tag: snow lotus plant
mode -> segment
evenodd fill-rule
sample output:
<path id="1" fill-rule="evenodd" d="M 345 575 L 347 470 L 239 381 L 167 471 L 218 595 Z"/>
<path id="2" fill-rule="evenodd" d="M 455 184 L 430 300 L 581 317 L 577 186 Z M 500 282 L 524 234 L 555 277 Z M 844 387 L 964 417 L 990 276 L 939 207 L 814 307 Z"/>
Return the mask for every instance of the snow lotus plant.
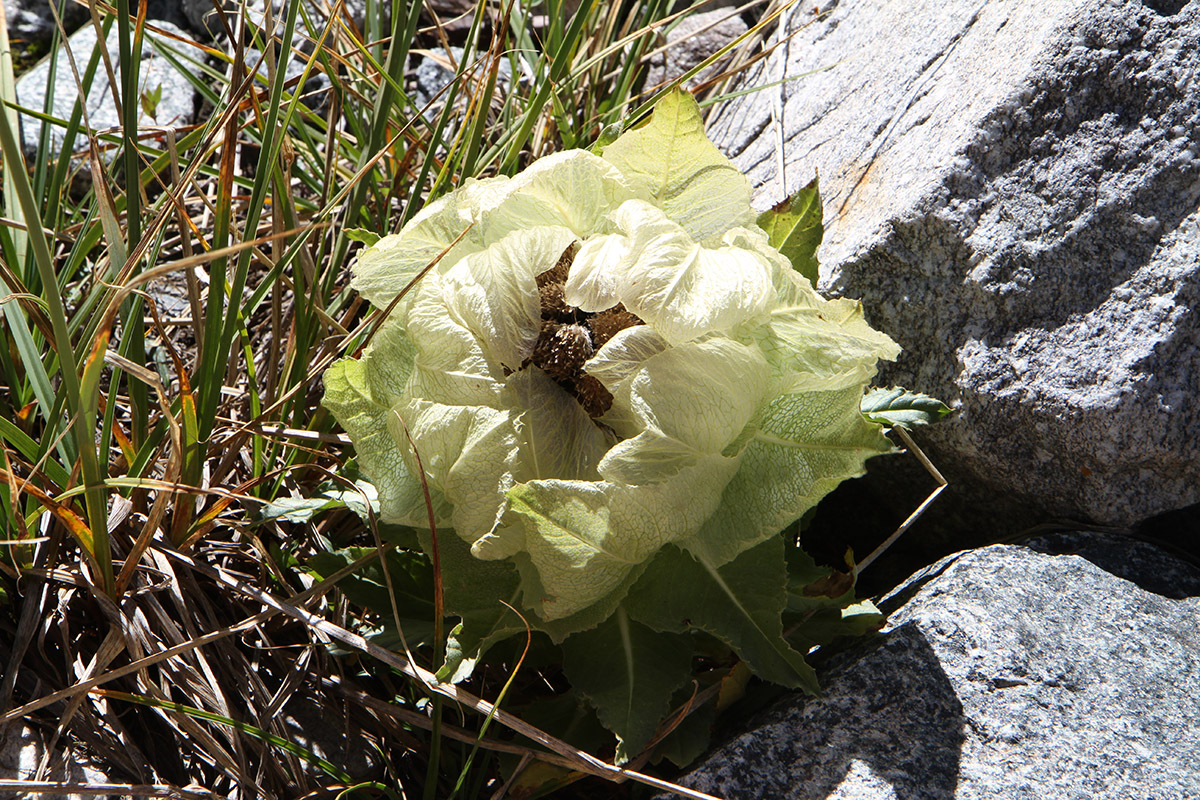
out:
<path id="1" fill-rule="evenodd" d="M 879 426 L 864 419 L 859 405 L 878 360 L 895 358 L 900 348 L 866 324 L 858 302 L 822 299 L 757 224 L 748 182 L 705 137 L 697 106 L 688 94 L 664 96 L 646 125 L 623 134 L 600 152 L 565 151 L 538 161 L 517 176 L 472 180 L 426 207 L 400 233 L 382 238 L 357 258 L 353 287 L 390 315 L 359 359 L 341 359 L 325 373 L 325 403 L 355 443 L 362 470 L 377 489 L 380 519 L 422 530 L 427 550 L 431 515 L 437 531 L 447 612 L 463 620 L 451 635 L 444 677 L 462 677 L 490 644 L 531 626 L 563 644 L 566 673 L 621 741 L 620 755 L 629 757 L 649 741 L 674 692 L 688 682 L 700 640 L 722 642 L 760 676 L 787 685 L 813 687 L 812 672 L 783 636 L 783 618 L 806 600 L 786 566 L 790 546 L 778 534 L 845 478 L 861 473 L 866 458 L 892 449 Z M 826 601 L 848 605 L 844 586 Z"/>

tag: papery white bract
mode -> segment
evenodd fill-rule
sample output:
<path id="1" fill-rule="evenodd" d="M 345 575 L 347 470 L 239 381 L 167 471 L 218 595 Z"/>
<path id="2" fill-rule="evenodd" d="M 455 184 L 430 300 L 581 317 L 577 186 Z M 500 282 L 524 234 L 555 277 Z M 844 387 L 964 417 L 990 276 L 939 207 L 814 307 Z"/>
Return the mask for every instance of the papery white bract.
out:
<path id="1" fill-rule="evenodd" d="M 354 441 L 365 473 L 376 484 L 385 521 L 429 527 L 410 437 L 421 458 L 439 530 L 452 528 L 479 559 L 509 559 L 521 573 L 521 598 L 530 620 L 558 638 L 595 626 L 613 612 L 647 565 L 668 545 L 681 548 L 713 571 L 770 538 L 846 477 L 861 473 L 866 457 L 891 449 L 878 427 L 863 420 L 857 405 L 879 359 L 895 358 L 899 347 L 866 324 L 857 302 L 821 299 L 755 225 L 747 180 L 706 140 L 694 100 L 680 93 L 662 98 L 649 125 L 625 134 L 600 155 L 575 150 L 544 158 L 516 177 L 472 181 L 428 206 L 400 231 L 361 253 L 354 271 L 354 287 L 383 308 L 443 250 L 465 235 L 397 306 L 361 359 L 339 361 L 327 371 L 325 402 Z"/>

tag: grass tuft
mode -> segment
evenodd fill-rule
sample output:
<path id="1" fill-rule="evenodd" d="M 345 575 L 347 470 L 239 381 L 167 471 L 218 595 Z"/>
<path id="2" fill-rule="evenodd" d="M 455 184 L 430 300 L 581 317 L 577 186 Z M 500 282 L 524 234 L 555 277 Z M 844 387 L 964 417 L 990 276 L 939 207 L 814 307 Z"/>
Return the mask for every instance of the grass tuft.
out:
<path id="1" fill-rule="evenodd" d="M 208 45 L 159 31 L 141 3 L 89 4 L 101 47 L 72 54 L 71 72 L 81 97 L 106 74 L 122 113 L 118 130 L 94 131 L 79 101 L 65 120 L 53 116 L 54 102 L 19 112 L 43 122 L 44 132 L 28 160 L 19 139 L 15 79 L 4 25 L 0 25 L 0 149 L 3 155 L 0 255 L 0 726 L 35 726 L 51 741 L 71 739 L 111 768 L 114 784 L 183 796 L 493 796 L 517 766 L 537 761 L 565 774 L 670 787 L 660 780 L 615 768 L 532 727 L 484 697 L 517 707 L 555 681 L 514 652 L 468 688 L 440 685 L 428 670 L 434 649 L 412 624 L 405 657 L 368 643 L 357 631 L 401 622 L 371 618 L 333 587 L 336 578 L 389 564 L 386 546 L 347 511 L 286 517 L 263 511 L 317 496 L 330 481 L 346 490 L 354 453 L 320 404 L 320 375 L 331 362 L 364 346 L 379 320 L 348 287 L 348 267 L 363 242 L 355 230 L 395 232 L 427 202 L 472 178 L 509 174 L 558 149 L 590 146 L 605 128 L 643 115 L 662 87 L 644 87 L 645 66 L 682 13 L 668 0 L 480 2 L 466 24 L 450 28 L 424 5 L 368 0 L 367 30 L 357 30 L 339 2 L 330 18 L 317 18 L 300 2 L 258 28 L 244 16 L 229 18 L 226 45 Z M 159 99 L 140 91 L 138 54 L 143 46 L 191 75 L 206 111 L 195 125 L 148 125 L 140 113 Z M 726 91 L 728 78 L 761 53 L 782 2 L 762 2 L 740 9 L 763 22 L 701 67 L 725 65 L 701 93 L 711 99 Z M 463 57 L 448 56 L 455 77 L 430 101 L 418 104 L 410 74 L 415 55 L 462 46 Z M 320 582 L 302 565 L 317 555 L 362 545 L 363 556 Z M 402 578 L 385 572 L 396 616 L 403 617 Z M 118 50 L 105 52 L 106 32 L 116 27 Z M 51 147 L 51 125 L 65 136 L 61 151 Z"/>

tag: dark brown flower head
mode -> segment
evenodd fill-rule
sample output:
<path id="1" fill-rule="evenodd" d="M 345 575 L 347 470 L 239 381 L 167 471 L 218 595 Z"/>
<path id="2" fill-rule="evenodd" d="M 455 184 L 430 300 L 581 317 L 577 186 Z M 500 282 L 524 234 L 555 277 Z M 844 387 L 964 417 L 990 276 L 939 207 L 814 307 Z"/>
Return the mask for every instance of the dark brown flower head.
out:
<path id="1" fill-rule="evenodd" d="M 551 283 L 564 284 L 567 279 L 570 267 L 580 247 L 580 243 L 576 241 L 570 244 L 560 256 L 554 267 L 539 274 L 536 278 L 537 284 L 539 288 Z"/>
<path id="2" fill-rule="evenodd" d="M 541 314 L 542 320 L 552 320 L 560 322 L 573 322 L 583 313 L 566 303 L 564 296 L 564 284 L 555 282 L 549 282 L 539 287 Z"/>
<path id="3" fill-rule="evenodd" d="M 594 347 L 598 349 L 610 340 L 615 334 L 624 329 L 637 325 L 644 324 L 640 318 L 625 309 L 621 303 L 612 308 L 592 315 L 588 318 L 587 323 L 592 332 L 592 339 Z"/>
<path id="4" fill-rule="evenodd" d="M 583 373 L 573 384 L 574 394 L 586 412 L 593 418 L 601 417 L 611 408 L 614 397 L 601 382 L 593 376 Z"/>
<path id="5" fill-rule="evenodd" d="M 563 290 L 580 243 L 574 241 L 562 254 L 554 266 L 536 276 L 539 294 L 542 325 L 532 353 L 525 365 L 532 364 L 542 369 L 581 404 L 591 417 L 600 417 L 611 408 L 613 397 L 599 380 L 585 373 L 583 366 L 601 346 L 621 330 L 644 322 L 621 305 L 595 314 L 582 311 L 566 302 Z"/>
<path id="6" fill-rule="evenodd" d="M 570 381 L 582 374 L 582 366 L 594 353 L 594 349 L 589 331 L 583 326 L 578 324 L 562 324 L 545 321 L 533 352 L 532 363 L 540 368 L 557 381 Z"/>

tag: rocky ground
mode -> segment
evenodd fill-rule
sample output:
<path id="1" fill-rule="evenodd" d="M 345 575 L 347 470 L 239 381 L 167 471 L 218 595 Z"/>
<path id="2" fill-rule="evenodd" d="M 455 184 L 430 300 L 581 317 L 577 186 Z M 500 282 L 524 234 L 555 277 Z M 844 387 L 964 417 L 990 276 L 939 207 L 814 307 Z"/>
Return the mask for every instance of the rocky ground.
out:
<path id="1" fill-rule="evenodd" d="M 1158 797 L 1167 800 L 1200 795 L 1192 754 L 1200 750 L 1200 638 L 1200 324 L 1200 3 L 1128 0 L 1100 5 L 1079 0 L 1051 6 L 953 0 L 914 10 L 912 4 L 845 0 L 828 6 L 798 5 L 785 15 L 779 49 L 742 76 L 742 85 L 770 87 L 714 108 L 708 131 L 757 186 L 759 206 L 767 207 L 819 175 L 825 210 L 821 289 L 862 299 L 869 321 L 901 342 L 906 352 L 880 378 L 943 398 L 957 413 L 916 438 L 951 482 L 938 504 L 860 579 L 892 616 L 879 637 L 823 659 L 824 698 L 790 698 L 755 720 L 693 773 L 689 785 L 728 798 Z M 832 562 L 850 545 L 860 556 L 872 550 L 935 485 L 914 458 L 895 455 L 838 491 L 822 506 L 804 541 L 810 550 Z M 181 35 L 209 37 L 217 24 L 209 2 L 149 3 L 156 27 Z M 656 62 L 663 75 L 678 74 L 744 30 L 735 22 L 696 28 L 713 37 L 691 54 L 668 47 Z M 12 37 L 37 48 L 51 30 L 41 4 L 4 0 Z M 202 106 L 190 89 L 167 90 L 146 125 L 194 121 Z M 38 66 L 20 79 L 21 103 L 37 108 L 48 70 Z M 429 97 L 448 76 L 434 58 L 412 66 Z M 146 84 L 173 87 L 172 69 L 147 49 Z M 106 91 L 96 88 L 92 125 L 103 128 Z M 26 147 L 35 144 L 40 128 L 26 117 Z M 87 25 L 71 40 L 81 49 L 94 34 Z M 444 8 L 450 25 L 462 8 Z M 70 84 L 55 94 L 70 101 Z"/>
<path id="2" fill-rule="evenodd" d="M 1200 143 L 1199 138 L 1200 4 L 1071 2 L 1050 7 L 948 2 L 915 9 L 910 4 L 846 2 L 792 11 L 794 39 L 744 79 L 748 84 L 808 75 L 720 108 L 709 130 L 753 180 L 764 208 L 819 174 L 826 216 L 821 287 L 863 300 L 869 321 L 898 338 L 906 352 L 880 377 L 942 397 L 958 412 L 946 422 L 916 436 L 951 482 L 950 488 L 863 583 L 881 592 L 902 582 L 883 602 L 890 621 L 878 640 L 836 657 L 823 672 L 826 697 L 786 700 L 713 755 L 688 784 L 730 798 L 1195 797 L 1200 787 L 1192 756 L 1200 745 L 1194 705 L 1200 673 L 1200 570 L 1200 324 Z M 892 459 L 840 489 L 823 506 L 805 542 L 831 559 L 848 542 L 861 554 L 913 508 L 934 484 L 914 460 Z M 907 573 L 954 551 L 960 551 L 902 581 Z"/>

